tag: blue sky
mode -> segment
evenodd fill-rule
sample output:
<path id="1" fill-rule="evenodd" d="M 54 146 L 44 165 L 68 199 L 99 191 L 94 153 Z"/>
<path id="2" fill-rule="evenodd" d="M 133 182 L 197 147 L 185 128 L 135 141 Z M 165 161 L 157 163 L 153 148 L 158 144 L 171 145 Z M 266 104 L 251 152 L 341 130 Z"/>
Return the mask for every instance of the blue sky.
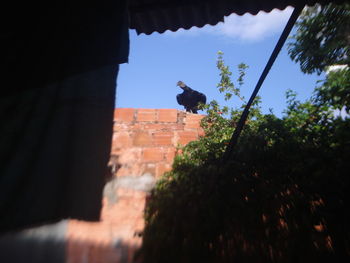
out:
<path id="1" fill-rule="evenodd" d="M 155 33 L 148 35 L 137 35 L 134 30 L 130 31 L 130 50 L 129 63 L 121 65 L 117 83 L 116 107 L 151 108 L 168 108 L 183 109 L 176 101 L 176 95 L 182 91 L 176 85 L 177 81 L 182 80 L 190 87 L 206 94 L 208 101 L 215 99 L 224 104 L 223 98 L 217 90 L 216 86 L 219 81 L 219 72 L 216 67 L 217 51 L 224 51 L 224 60 L 233 73 L 233 80 L 237 79 L 237 65 L 242 62 L 246 63 L 249 67 L 242 90 L 243 95 L 248 99 L 292 11 L 292 7 L 282 11 L 274 10 L 270 13 L 260 12 L 256 17 L 249 14 L 242 16 L 232 15 L 226 18 L 224 23 L 220 23 L 215 26 L 206 26 L 202 28 L 193 27 L 189 30 L 180 29 L 176 32 L 167 31 L 163 34 Z M 316 84 L 321 77 L 316 75 L 306 75 L 301 72 L 298 64 L 294 63 L 289 57 L 285 45 L 263 85 L 259 94 L 262 98 L 262 108 L 265 113 L 271 107 L 279 117 L 285 106 L 285 93 L 287 89 L 293 89 L 298 93 L 301 100 L 308 98 L 311 94 Z M 229 106 L 239 106 L 238 100 L 229 101 Z"/>

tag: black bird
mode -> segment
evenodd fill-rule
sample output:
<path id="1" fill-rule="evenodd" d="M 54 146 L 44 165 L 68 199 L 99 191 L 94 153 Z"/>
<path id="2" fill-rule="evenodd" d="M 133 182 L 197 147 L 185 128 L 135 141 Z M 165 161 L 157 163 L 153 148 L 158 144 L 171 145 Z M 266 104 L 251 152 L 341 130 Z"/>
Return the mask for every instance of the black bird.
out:
<path id="1" fill-rule="evenodd" d="M 186 85 L 186 84 L 181 81 L 178 81 L 177 86 L 178 86 L 184 91 L 182 93 L 177 95 L 176 98 L 179 105 L 183 105 L 185 108 L 187 112 L 196 113 L 197 113 L 198 108 L 198 104 L 201 103 L 205 104 L 206 102 L 206 96 L 202 93 L 192 89 Z"/>

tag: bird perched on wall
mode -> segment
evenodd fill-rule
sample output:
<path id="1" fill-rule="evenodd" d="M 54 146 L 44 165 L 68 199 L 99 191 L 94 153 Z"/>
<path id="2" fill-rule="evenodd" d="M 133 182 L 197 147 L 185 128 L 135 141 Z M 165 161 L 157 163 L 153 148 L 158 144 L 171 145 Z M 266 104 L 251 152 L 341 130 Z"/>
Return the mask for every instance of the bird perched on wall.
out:
<path id="1" fill-rule="evenodd" d="M 193 113 L 197 113 L 199 103 L 201 103 L 205 104 L 206 102 L 206 96 L 202 93 L 192 89 L 185 84 L 184 82 L 178 80 L 177 84 L 183 91 L 182 93 L 177 95 L 176 98 L 179 105 L 183 105 L 184 106 L 186 111 L 189 112 Z"/>

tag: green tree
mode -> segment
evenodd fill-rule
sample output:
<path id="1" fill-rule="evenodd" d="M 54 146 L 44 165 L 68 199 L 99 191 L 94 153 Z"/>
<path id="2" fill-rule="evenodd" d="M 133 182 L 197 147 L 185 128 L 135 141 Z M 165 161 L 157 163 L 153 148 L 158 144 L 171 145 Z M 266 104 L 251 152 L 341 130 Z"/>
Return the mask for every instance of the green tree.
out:
<path id="1" fill-rule="evenodd" d="M 322 82 L 321 86 L 316 89 L 316 95 L 318 99 L 318 103 L 321 105 L 328 105 L 335 109 L 340 109 L 344 107 L 349 114 L 350 108 L 350 68 L 345 68 L 341 70 L 330 71 Z"/>
<path id="2" fill-rule="evenodd" d="M 305 73 L 319 73 L 326 72 L 326 76 L 324 80 L 319 82 L 322 84 L 314 91 L 320 105 L 328 105 L 335 109 L 341 109 L 344 105 L 348 112 L 350 108 L 350 14 L 350 4 L 346 3 L 347 4 L 339 5 L 330 4 L 326 6 L 316 5 L 305 9 L 296 24 L 296 32 L 288 46 L 290 58 L 300 64 L 301 70 Z M 339 70 L 331 71 L 333 65 L 344 65 L 343 69 Z"/>
<path id="3" fill-rule="evenodd" d="M 350 4 L 338 5 L 330 4 L 326 6 L 316 5 L 305 9 L 296 24 L 297 29 L 295 35 L 291 38 L 292 40 L 289 44 L 289 54 L 292 59 L 300 64 L 301 70 L 305 73 L 312 73 L 316 72 L 319 74 L 324 71 L 325 71 L 328 66 L 336 64 L 350 64 Z"/>

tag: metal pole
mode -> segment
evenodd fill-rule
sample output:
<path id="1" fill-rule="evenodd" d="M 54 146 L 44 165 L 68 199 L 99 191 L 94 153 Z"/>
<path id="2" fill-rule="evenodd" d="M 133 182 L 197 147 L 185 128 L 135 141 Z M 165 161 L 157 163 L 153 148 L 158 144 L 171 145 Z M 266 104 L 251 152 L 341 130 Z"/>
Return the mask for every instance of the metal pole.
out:
<path id="1" fill-rule="evenodd" d="M 233 156 L 233 152 L 236 145 L 237 145 L 238 139 L 242 131 L 249 113 L 250 108 L 256 96 L 262 85 L 272 66 L 278 55 L 286 40 L 292 29 L 300 14 L 304 7 L 304 5 L 296 6 L 293 11 L 274 49 L 260 77 L 250 98 L 244 110 L 236 127 L 224 154 L 223 159 L 224 164 Z"/>

